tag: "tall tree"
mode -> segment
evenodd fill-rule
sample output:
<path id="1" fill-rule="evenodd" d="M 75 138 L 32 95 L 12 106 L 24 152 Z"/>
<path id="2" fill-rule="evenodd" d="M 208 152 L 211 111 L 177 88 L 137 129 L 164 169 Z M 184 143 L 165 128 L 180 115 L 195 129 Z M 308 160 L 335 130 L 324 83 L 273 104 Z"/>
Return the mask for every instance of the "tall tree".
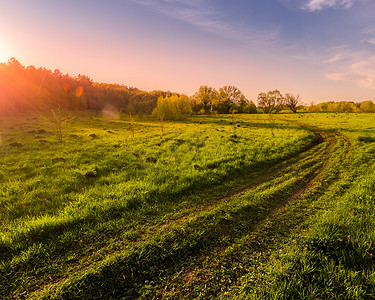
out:
<path id="1" fill-rule="evenodd" d="M 297 111 L 297 108 L 301 101 L 301 99 L 299 95 L 295 95 L 288 93 L 286 94 L 285 95 L 285 105 L 294 113 L 298 112 Z"/>
<path id="2" fill-rule="evenodd" d="M 367 113 L 371 113 L 375 112 L 375 104 L 371 101 L 365 101 L 361 103 L 360 104 L 360 111 L 363 112 Z"/>
<path id="3" fill-rule="evenodd" d="M 281 93 L 277 90 L 273 90 L 266 93 L 261 92 L 258 96 L 258 105 L 264 112 L 265 113 L 272 113 L 280 111 L 284 103 L 284 99 Z"/>
<path id="4" fill-rule="evenodd" d="M 238 106 L 245 101 L 247 101 L 246 98 L 238 88 L 234 86 L 225 86 L 222 88 L 220 88 L 219 93 L 219 101 L 218 106 L 220 114 L 221 113 L 229 113 L 235 110 L 238 110 Z"/>
<path id="5" fill-rule="evenodd" d="M 211 114 L 216 107 L 216 106 L 219 94 L 218 93 L 215 89 L 206 85 L 200 87 L 198 92 L 196 93 L 195 98 L 196 105 L 198 110 L 206 114 Z"/>

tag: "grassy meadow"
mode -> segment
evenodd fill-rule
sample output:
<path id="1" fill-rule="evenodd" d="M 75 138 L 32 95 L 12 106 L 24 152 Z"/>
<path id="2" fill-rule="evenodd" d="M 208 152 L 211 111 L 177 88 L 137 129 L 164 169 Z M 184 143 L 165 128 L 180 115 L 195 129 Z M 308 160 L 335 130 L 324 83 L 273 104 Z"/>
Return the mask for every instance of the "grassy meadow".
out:
<path id="1" fill-rule="evenodd" d="M 0 299 L 215 299 L 221 298 L 266 299 L 375 299 L 374 259 L 375 255 L 375 205 L 373 197 L 375 184 L 375 120 L 373 114 L 306 114 L 193 116 L 184 121 L 160 122 L 147 117 L 107 116 L 89 112 L 65 112 L 69 119 L 62 127 L 62 142 L 58 141 L 55 125 L 38 114 L 3 117 L 0 121 Z"/>

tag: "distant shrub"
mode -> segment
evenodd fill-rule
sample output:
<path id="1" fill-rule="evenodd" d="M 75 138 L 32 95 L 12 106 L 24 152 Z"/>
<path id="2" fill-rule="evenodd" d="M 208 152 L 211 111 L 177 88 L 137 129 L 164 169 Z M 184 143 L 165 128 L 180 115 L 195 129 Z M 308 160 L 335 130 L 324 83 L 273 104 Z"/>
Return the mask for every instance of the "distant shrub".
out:
<path id="1" fill-rule="evenodd" d="M 375 104 L 371 101 L 365 101 L 360 104 L 360 108 L 361 112 L 370 113 L 371 113 L 375 112 Z"/>
<path id="2" fill-rule="evenodd" d="M 372 101 L 368 100 L 370 101 L 365 101 L 360 103 L 356 103 L 352 101 L 343 101 L 335 102 L 333 101 L 325 102 L 310 106 L 309 111 L 314 112 L 341 112 L 352 113 L 352 112 L 356 113 L 360 112 L 367 113 L 374 113 L 375 111 L 375 105 Z"/>

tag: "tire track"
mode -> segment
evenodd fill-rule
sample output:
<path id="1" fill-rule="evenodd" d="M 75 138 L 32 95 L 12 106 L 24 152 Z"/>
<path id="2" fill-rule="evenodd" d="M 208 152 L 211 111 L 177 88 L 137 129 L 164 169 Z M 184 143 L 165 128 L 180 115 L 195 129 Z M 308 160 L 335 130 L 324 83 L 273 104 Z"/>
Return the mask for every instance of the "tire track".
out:
<path id="1" fill-rule="evenodd" d="M 170 216 L 165 219 L 162 225 L 158 224 L 149 228 L 133 241 L 132 247 L 136 248 L 138 244 L 147 243 L 152 236 L 162 233 L 172 226 L 181 226 L 192 218 L 192 216 L 198 216 L 202 213 L 214 210 L 222 205 L 225 205 L 229 200 L 231 198 L 252 189 L 256 190 L 260 186 L 278 177 L 280 173 L 287 173 L 289 169 L 292 169 L 296 163 L 298 163 L 305 158 L 306 154 L 313 148 L 323 143 L 323 138 L 322 140 L 319 134 L 313 142 L 300 153 L 296 156 L 260 172 L 256 173 L 255 178 L 251 178 L 251 183 L 246 185 L 246 186 L 231 192 L 214 197 L 208 201 L 198 201 L 178 213 L 178 218 L 176 219 L 174 214 L 172 211 Z M 28 293 L 37 293 L 42 290 L 47 286 L 53 284 L 58 284 L 65 279 L 57 275 L 48 277 L 51 280 L 45 280 L 42 287 L 32 286 L 28 287 Z M 69 267 L 73 272 L 79 272 L 84 273 L 90 270 L 93 266 L 83 261 L 78 262 Z M 106 256 L 115 255 L 125 250 L 121 248 L 106 253 Z M 23 264 L 26 268 L 28 265 L 28 261 L 24 261 Z M 103 234 L 103 240 L 109 237 Z M 173 210 L 179 210 L 179 207 L 174 207 Z M 92 249 L 93 254 L 96 249 Z M 101 262 L 98 258 L 97 263 Z M 20 264 L 18 267 L 23 268 Z M 86 244 L 82 243 L 83 247 Z"/>
<path id="2" fill-rule="evenodd" d="M 279 210 L 286 206 L 289 203 L 294 201 L 313 187 L 318 180 L 323 176 L 327 163 L 322 159 L 317 159 L 314 154 L 318 155 L 318 157 L 327 158 L 331 153 L 338 139 L 334 135 L 322 132 L 314 131 L 317 137 L 314 143 L 297 156 L 264 171 L 250 184 L 237 190 L 223 195 L 219 195 L 211 201 L 186 210 L 177 220 L 171 219 L 161 226 L 156 226 L 145 233 L 137 242 L 137 244 L 149 241 L 151 236 L 158 235 L 162 236 L 164 231 L 168 231 L 173 227 L 181 227 L 184 234 L 193 227 L 204 227 L 204 221 L 206 216 L 211 213 L 213 217 L 220 216 L 220 212 L 231 208 L 229 204 L 233 202 L 237 197 L 250 192 L 258 192 L 262 190 L 267 191 L 267 183 L 278 180 L 282 183 L 283 179 L 278 179 L 286 174 L 292 173 L 304 166 L 312 163 L 316 170 L 311 173 L 301 177 L 302 181 L 290 195 L 281 201 L 271 205 L 266 211 L 260 208 L 261 217 L 256 218 L 251 226 L 254 232 L 271 217 L 278 214 Z M 167 273 L 173 277 L 171 274 L 178 274 L 182 279 L 185 275 L 186 280 L 189 281 L 190 271 L 181 272 L 178 267 L 186 263 L 186 257 L 180 257 L 176 254 L 177 257 L 168 258 Z M 121 257 L 118 263 L 124 266 L 121 270 L 125 273 L 130 270 L 126 265 L 130 259 L 141 258 L 135 246 L 135 255 Z M 140 273 L 135 275 L 131 272 L 132 276 L 128 285 L 132 286 L 139 284 L 151 276 L 144 276 Z M 201 261 L 212 255 L 212 250 L 208 252 L 193 249 L 196 254 L 196 261 Z M 234 215 L 239 212 L 240 216 L 239 220 L 244 221 L 240 218 L 246 217 L 245 213 L 247 208 L 246 205 L 242 208 L 234 207 Z M 85 285 L 86 279 L 91 276 L 82 275 L 76 282 L 78 286 Z M 212 242 L 214 252 L 224 253 L 231 246 L 221 247 L 218 252 L 214 242 Z M 95 272 L 103 273 L 108 271 L 104 263 Z M 219 222 L 219 227 L 210 229 L 220 234 L 221 229 L 225 235 L 225 228 L 220 228 L 221 224 Z M 173 234 L 175 234 L 177 241 L 183 241 L 185 237 L 181 237 L 172 229 Z M 166 257 L 163 253 L 159 253 L 155 259 L 162 259 Z M 66 288 L 66 291 L 75 290 L 74 284 Z M 237 220 L 233 219 L 230 223 L 235 225 Z M 204 241 L 210 242 L 210 238 L 205 237 Z M 156 247 L 166 247 L 161 240 L 161 245 Z M 206 228 L 205 235 L 210 234 L 209 230 Z M 240 235 L 236 238 L 241 239 L 244 235 Z M 134 293 L 130 298 L 137 297 Z M 112 255 L 117 254 L 114 252 L 109 254 Z M 114 275 L 114 283 L 117 280 Z"/>
<path id="3" fill-rule="evenodd" d="M 251 232 L 247 235 L 238 239 L 228 246 L 224 247 L 218 247 L 196 259 L 193 266 L 187 268 L 171 281 L 166 283 L 165 289 L 159 292 L 159 298 L 179 297 L 184 298 L 216 298 L 221 294 L 225 299 L 225 293 L 230 290 L 229 286 L 236 289 L 236 283 L 241 277 L 252 273 L 254 277 L 262 277 L 262 265 L 266 264 L 272 250 L 276 249 L 288 235 L 308 217 L 304 211 L 308 210 L 313 200 L 302 200 L 298 203 L 299 199 L 313 190 L 318 182 L 325 179 L 326 174 L 339 163 L 346 160 L 352 148 L 351 140 L 341 133 L 314 132 L 321 135 L 323 140 L 327 142 L 328 146 L 321 157 L 325 158 L 325 162 L 320 170 L 305 184 L 284 200 L 280 202 L 271 210 L 267 213 L 265 218 L 256 224 Z M 343 141 L 344 145 L 340 153 L 336 154 L 335 148 Z M 179 291 L 168 289 L 168 285 L 172 287 L 178 286 L 186 289 Z M 289 222 L 294 216 L 295 220 Z M 288 211 L 285 207 L 292 208 Z M 337 162 L 332 163 L 336 158 Z M 301 215 L 301 219 L 296 216 Z"/>

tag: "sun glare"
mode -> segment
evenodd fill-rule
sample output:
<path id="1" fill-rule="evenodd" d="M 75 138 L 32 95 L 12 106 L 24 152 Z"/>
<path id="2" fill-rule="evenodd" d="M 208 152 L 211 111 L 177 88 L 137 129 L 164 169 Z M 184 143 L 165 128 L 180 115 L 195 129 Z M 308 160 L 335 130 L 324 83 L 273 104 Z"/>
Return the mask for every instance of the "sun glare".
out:
<path id="1" fill-rule="evenodd" d="M 5 43 L 2 41 L 0 41 L 0 62 L 6 62 L 11 56 L 10 52 L 7 47 Z"/>

